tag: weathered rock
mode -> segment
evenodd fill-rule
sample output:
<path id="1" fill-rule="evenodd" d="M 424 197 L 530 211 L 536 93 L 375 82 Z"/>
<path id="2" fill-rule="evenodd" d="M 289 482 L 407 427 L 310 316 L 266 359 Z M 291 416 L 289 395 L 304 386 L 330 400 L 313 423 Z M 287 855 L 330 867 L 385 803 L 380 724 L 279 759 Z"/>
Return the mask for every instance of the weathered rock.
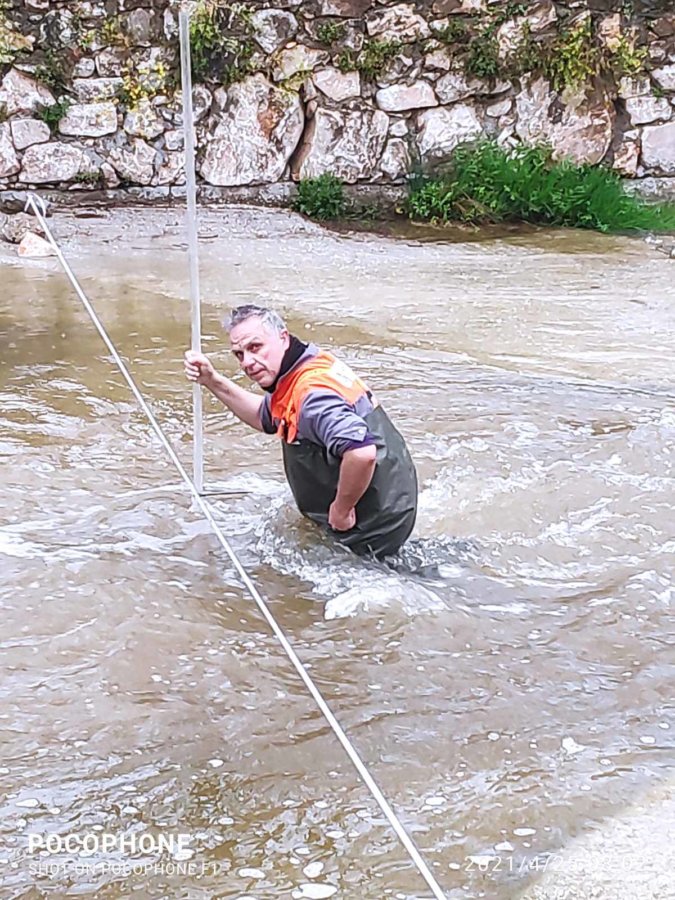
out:
<path id="1" fill-rule="evenodd" d="M 119 77 L 122 71 L 124 64 L 124 56 L 121 49 L 113 48 L 105 48 L 96 55 L 95 64 L 96 70 L 99 76 L 104 78 Z"/>
<path id="2" fill-rule="evenodd" d="M 273 79 L 277 82 L 286 80 L 300 73 L 310 72 L 318 66 L 326 64 L 330 59 L 329 54 L 324 51 L 312 49 L 301 44 L 297 44 L 286 48 L 279 53 L 273 73 Z"/>
<path id="3" fill-rule="evenodd" d="M 479 12 L 485 9 L 485 4 L 486 0 L 435 0 L 432 7 L 433 12 L 439 15 L 444 16 L 448 14 L 467 14 Z"/>
<path id="4" fill-rule="evenodd" d="M 298 32 L 298 21 L 292 13 L 278 9 L 263 9 L 251 15 L 251 23 L 254 29 L 254 36 L 256 41 L 267 54 L 272 53 L 285 44 Z"/>
<path id="5" fill-rule="evenodd" d="M 357 18 L 361 16 L 371 8 L 375 4 L 375 0 L 319 0 L 318 5 L 318 14 L 321 16 L 338 16 L 350 18 Z"/>
<path id="6" fill-rule="evenodd" d="M 626 98 L 625 105 L 632 125 L 650 124 L 659 121 L 663 122 L 669 120 L 672 115 L 673 109 L 666 98 L 659 98 L 652 96 L 641 96 L 627 99 Z"/>
<path id="7" fill-rule="evenodd" d="M 625 38 L 622 26 L 622 17 L 620 13 L 614 13 L 603 18 L 599 23 L 597 27 L 597 35 L 600 43 L 604 45 L 610 52 L 615 52 L 621 45 Z"/>
<path id="8" fill-rule="evenodd" d="M 491 89 L 489 83 L 484 80 L 470 76 L 463 72 L 450 72 L 439 79 L 435 85 L 436 93 L 441 103 L 448 104 L 480 94 L 499 93 L 511 87 L 506 83 L 500 83 L 501 91 Z"/>
<path id="9" fill-rule="evenodd" d="M 540 0 L 527 8 L 527 13 L 506 20 L 497 30 L 498 56 L 503 61 L 514 55 L 522 44 L 527 34 L 537 34 L 545 31 L 557 21 L 557 12 L 552 0 Z"/>
<path id="10" fill-rule="evenodd" d="M 135 138 L 131 147 L 116 147 L 109 153 L 109 161 L 123 182 L 128 182 L 133 184 L 150 185 L 153 179 L 155 163 L 157 155 L 156 150 L 139 138 Z"/>
<path id="11" fill-rule="evenodd" d="M 4 107 L 5 115 L 9 117 L 22 113 L 28 114 L 33 112 L 41 106 L 49 106 L 55 104 L 55 98 L 48 89 L 24 73 L 16 69 L 11 69 L 4 78 L 0 87 L 0 105 Z"/>
<path id="12" fill-rule="evenodd" d="M 547 144 L 552 147 L 556 158 L 569 158 L 578 163 L 596 164 L 604 158 L 609 148 L 612 138 L 615 114 L 612 101 L 600 92 L 580 101 L 578 105 L 564 105 L 561 113 L 555 109 L 554 103 L 559 100 L 558 95 L 551 91 L 549 81 L 540 78 L 533 81 L 526 81 L 522 91 L 516 97 L 517 118 L 516 132 L 523 142 L 530 145 Z"/>
<path id="13" fill-rule="evenodd" d="M 409 150 L 406 142 L 399 138 L 394 138 L 389 140 L 382 155 L 378 168 L 385 178 L 385 180 L 394 181 L 399 181 L 407 175 L 411 166 L 411 162 Z"/>
<path id="14" fill-rule="evenodd" d="M 377 37 L 384 40 L 395 40 L 406 43 L 431 37 L 431 31 L 425 19 L 415 11 L 414 4 L 401 3 L 387 9 L 372 13 L 366 17 L 366 26 L 368 34 L 372 37 Z"/>
<path id="15" fill-rule="evenodd" d="M 653 20 L 650 24 L 651 31 L 658 37 L 669 37 L 675 35 L 675 11 Z"/>
<path id="16" fill-rule="evenodd" d="M 301 178 L 316 177 L 329 171 L 349 184 L 359 180 L 369 178 L 373 175 L 383 150 L 387 134 L 389 119 L 383 111 L 364 110 L 344 113 L 336 110 L 318 109 L 312 123 L 312 132 L 294 165 L 294 176 Z"/>
<path id="17" fill-rule="evenodd" d="M 408 125 L 406 119 L 399 119 L 392 122 L 390 126 L 389 131 L 390 136 L 395 137 L 402 137 L 408 134 Z"/>
<path id="18" fill-rule="evenodd" d="M 32 145 L 41 143 L 45 143 L 49 141 L 51 136 L 50 128 L 46 123 L 39 119 L 29 118 L 14 118 L 10 122 L 12 137 L 16 150 L 23 150 Z"/>
<path id="19" fill-rule="evenodd" d="M 651 72 L 652 76 L 662 89 L 668 91 L 675 91 L 675 64 L 655 69 Z"/>
<path id="20" fill-rule="evenodd" d="M 192 95 L 193 109 L 193 117 L 195 124 L 201 121 L 206 115 L 210 111 L 213 100 L 213 96 L 207 87 L 203 85 L 196 85 L 193 89 Z"/>
<path id="21" fill-rule="evenodd" d="M 17 253 L 21 258 L 44 258 L 54 256 L 55 252 L 51 245 L 43 238 L 29 231 L 20 242 Z"/>
<path id="22" fill-rule="evenodd" d="M 341 72 L 338 68 L 328 67 L 314 72 L 313 81 L 317 88 L 328 97 L 336 102 L 340 102 L 351 97 L 359 96 L 361 91 L 360 76 L 358 72 Z"/>
<path id="23" fill-rule="evenodd" d="M 101 177 L 106 188 L 113 189 L 119 186 L 120 181 L 114 168 L 108 163 L 104 162 L 100 169 Z"/>
<path id="24" fill-rule="evenodd" d="M 211 140 L 207 145 L 200 168 L 201 175 L 211 184 L 232 186 L 275 181 L 280 178 L 303 132 L 304 118 L 300 99 L 296 93 L 276 88 L 260 73 L 228 88 L 226 106 L 221 114 L 212 116 L 211 125 L 216 127 Z"/>
<path id="25" fill-rule="evenodd" d="M 73 79 L 73 86 L 79 103 L 96 103 L 114 98 L 120 91 L 123 86 L 123 79 L 116 77 L 107 77 L 103 78 Z"/>
<path id="26" fill-rule="evenodd" d="M 179 152 L 169 152 L 164 154 L 163 160 L 158 168 L 155 180 L 155 184 L 160 186 L 164 185 L 181 184 L 185 184 L 185 153 L 181 151 Z"/>
<path id="27" fill-rule="evenodd" d="M 494 118 L 499 118 L 507 114 L 511 111 L 513 103 L 512 98 L 506 98 L 506 99 L 498 101 L 488 105 L 485 110 L 487 115 Z"/>
<path id="28" fill-rule="evenodd" d="M 394 85 L 380 89 L 376 94 L 376 101 L 378 106 L 385 111 L 393 112 L 437 106 L 438 100 L 433 88 L 428 82 L 421 80 L 409 85 L 403 84 Z"/>
<path id="29" fill-rule="evenodd" d="M 22 169 L 18 179 L 24 183 L 54 183 L 71 181 L 79 172 L 87 160 L 82 150 L 71 144 L 54 142 L 28 147 L 22 159 Z"/>
<path id="30" fill-rule="evenodd" d="M 147 98 L 143 98 L 135 108 L 129 110 L 124 121 L 124 130 L 131 135 L 141 137 L 147 140 L 151 140 L 157 137 L 164 132 L 165 126 L 164 120 L 158 112 Z"/>
<path id="31" fill-rule="evenodd" d="M 126 19 L 126 31 L 133 45 L 138 46 L 150 46 L 153 36 L 153 18 L 150 10 L 142 8 L 138 8 L 131 11 Z"/>
<path id="32" fill-rule="evenodd" d="M 169 151 L 173 151 L 182 150 L 184 146 L 184 133 L 182 129 L 171 129 L 166 131 L 164 136 L 166 149 Z"/>
<path id="33" fill-rule="evenodd" d="M 416 121 L 416 142 L 420 156 L 424 159 L 445 158 L 460 144 L 478 138 L 482 132 L 482 123 L 475 108 L 469 104 L 458 103 L 448 108 L 430 109 L 418 114 Z"/>
<path id="34" fill-rule="evenodd" d="M 25 190 L 0 191 L 0 210 L 4 213 L 13 214 L 25 211 L 29 193 Z M 53 216 L 53 210 L 51 202 L 43 197 L 42 200 L 45 207 L 47 217 Z"/>
<path id="35" fill-rule="evenodd" d="M 552 0 L 538 0 L 538 2 L 533 3 L 527 8 L 527 12 L 524 17 L 528 24 L 530 32 L 535 33 L 543 32 L 557 21 L 557 15 L 556 8 Z"/>
<path id="36" fill-rule="evenodd" d="M 617 173 L 623 177 L 627 177 L 632 178 L 636 176 L 639 162 L 640 150 L 640 136 L 639 131 L 635 130 L 624 133 L 621 142 L 614 152 L 614 156 L 612 167 Z"/>
<path id="37" fill-rule="evenodd" d="M 644 127 L 642 134 L 642 162 L 646 169 L 666 175 L 675 175 L 675 121 L 662 125 Z"/>
<path id="38" fill-rule="evenodd" d="M 412 55 L 402 52 L 387 61 L 383 69 L 378 75 L 376 79 L 376 84 L 381 88 L 399 84 L 403 82 L 409 83 L 417 79 L 420 73 L 421 65 L 415 65 L 415 61 Z"/>
<path id="39" fill-rule="evenodd" d="M 625 76 L 620 79 L 618 90 L 618 96 L 623 99 L 627 99 L 651 94 L 651 84 L 648 76 Z"/>
<path id="40" fill-rule="evenodd" d="M 69 107 L 66 113 L 59 123 L 59 131 L 62 135 L 88 137 L 99 137 L 117 132 L 117 108 L 113 102 L 101 102 L 86 104 L 74 104 Z"/>
<path id="41" fill-rule="evenodd" d="M 450 70 L 452 63 L 448 50 L 445 48 L 437 48 L 425 56 L 425 69 L 430 70 L 434 70 L 447 72 Z"/>
<path id="42" fill-rule="evenodd" d="M 96 70 L 96 64 L 94 59 L 86 57 L 84 57 L 76 63 L 73 69 L 73 77 L 82 78 L 87 78 L 93 76 Z"/>
<path id="43" fill-rule="evenodd" d="M 0 179 L 17 173 L 20 169 L 20 165 L 18 159 L 12 139 L 10 125 L 3 122 L 0 126 Z"/>
<path id="44" fill-rule="evenodd" d="M 43 235 L 43 232 L 39 223 L 34 216 L 23 213 L 18 214 L 8 217 L 2 228 L 2 238 L 9 243 L 19 244 L 28 232 L 33 232 Z"/>

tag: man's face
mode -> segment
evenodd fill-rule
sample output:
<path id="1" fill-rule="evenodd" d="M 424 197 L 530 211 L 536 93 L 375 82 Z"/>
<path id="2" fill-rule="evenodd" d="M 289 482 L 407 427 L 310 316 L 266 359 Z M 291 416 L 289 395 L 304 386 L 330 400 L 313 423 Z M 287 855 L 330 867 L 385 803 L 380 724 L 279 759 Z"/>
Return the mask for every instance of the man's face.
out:
<path id="1" fill-rule="evenodd" d="M 253 316 L 233 327 L 230 333 L 231 348 L 241 368 L 248 377 L 262 387 L 266 388 L 272 385 L 279 373 L 283 357 L 290 344 L 289 334 L 285 330 L 280 334 L 273 330 L 267 328 L 259 317 Z"/>

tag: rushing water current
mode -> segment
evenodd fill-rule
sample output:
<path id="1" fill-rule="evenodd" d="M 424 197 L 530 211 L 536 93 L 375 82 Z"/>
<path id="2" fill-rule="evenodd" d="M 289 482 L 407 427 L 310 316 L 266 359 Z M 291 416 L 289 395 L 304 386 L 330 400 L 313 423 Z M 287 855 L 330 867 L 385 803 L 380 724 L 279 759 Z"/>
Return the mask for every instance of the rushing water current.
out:
<path id="1" fill-rule="evenodd" d="M 369 382 L 410 444 L 422 485 L 415 537 L 392 569 L 352 557 L 326 543 L 295 511 L 285 484 L 276 440 L 251 431 L 206 399 L 206 474 L 218 520 L 290 639 L 449 897 L 509 899 L 527 889 L 540 864 L 586 830 L 600 828 L 667 778 L 673 764 L 672 625 L 675 501 L 675 263 L 638 240 L 553 231 L 445 243 L 330 233 L 281 212 L 236 209 L 205 215 L 201 229 L 205 347 L 227 373 L 235 371 L 219 321 L 229 305 L 265 299 L 286 316 L 292 331 L 343 355 Z M 422 898 L 429 893 L 187 495 L 55 261 L 27 267 L 3 266 L 0 302 L 2 488 L 0 630 L 0 897 L 192 898 Z M 191 391 L 182 374 L 182 355 L 190 340 L 185 244 L 178 212 L 119 212 L 102 221 L 56 217 L 54 228 L 117 347 L 187 466 L 191 459 Z M 50 855 L 39 851 L 49 835 L 90 837 L 79 855 L 52 841 Z M 186 836 L 190 845 L 156 847 L 149 838 Z M 90 836 L 113 835 L 107 849 Z"/>

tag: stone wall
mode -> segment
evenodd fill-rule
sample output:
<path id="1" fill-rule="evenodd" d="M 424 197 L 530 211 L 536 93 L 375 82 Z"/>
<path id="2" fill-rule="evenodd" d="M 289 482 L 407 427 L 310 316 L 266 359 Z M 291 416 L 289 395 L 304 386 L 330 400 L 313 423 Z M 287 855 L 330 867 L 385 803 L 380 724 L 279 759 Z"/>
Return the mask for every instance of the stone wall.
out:
<path id="1" fill-rule="evenodd" d="M 628 178 L 664 179 L 675 176 L 675 10 L 672 0 L 496 0 L 424 0 L 415 3 L 384 0 L 285 0 L 241 3 L 201 0 L 193 20 L 198 176 L 206 185 L 236 187 L 281 185 L 330 171 L 351 184 L 401 185 L 411 166 L 428 165 L 447 156 L 458 143 L 486 134 L 503 144 L 548 143 L 558 155 L 593 164 L 604 162 Z M 0 0 L 0 190 L 29 187 L 86 191 L 141 187 L 149 197 L 180 196 L 184 182 L 177 19 L 178 3 L 167 0 Z"/>

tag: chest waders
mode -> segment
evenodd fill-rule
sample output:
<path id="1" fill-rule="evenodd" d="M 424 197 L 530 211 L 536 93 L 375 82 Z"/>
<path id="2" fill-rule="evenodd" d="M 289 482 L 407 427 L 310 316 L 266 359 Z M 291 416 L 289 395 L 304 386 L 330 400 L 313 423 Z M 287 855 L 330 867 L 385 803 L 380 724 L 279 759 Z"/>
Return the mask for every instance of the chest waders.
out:
<path id="1" fill-rule="evenodd" d="M 373 555 L 377 560 L 396 553 L 409 536 L 415 524 L 417 505 L 417 480 L 415 468 L 405 443 L 382 407 L 378 406 L 364 417 L 370 433 L 374 436 L 377 448 L 376 467 L 370 485 L 356 506 L 356 527 L 344 532 L 334 531 L 328 524 L 328 511 L 336 495 L 340 470 L 341 459 L 328 453 L 324 447 L 307 440 L 299 440 L 292 443 L 282 442 L 285 473 L 296 503 L 301 513 L 330 533 L 334 539 L 361 556 Z"/>

